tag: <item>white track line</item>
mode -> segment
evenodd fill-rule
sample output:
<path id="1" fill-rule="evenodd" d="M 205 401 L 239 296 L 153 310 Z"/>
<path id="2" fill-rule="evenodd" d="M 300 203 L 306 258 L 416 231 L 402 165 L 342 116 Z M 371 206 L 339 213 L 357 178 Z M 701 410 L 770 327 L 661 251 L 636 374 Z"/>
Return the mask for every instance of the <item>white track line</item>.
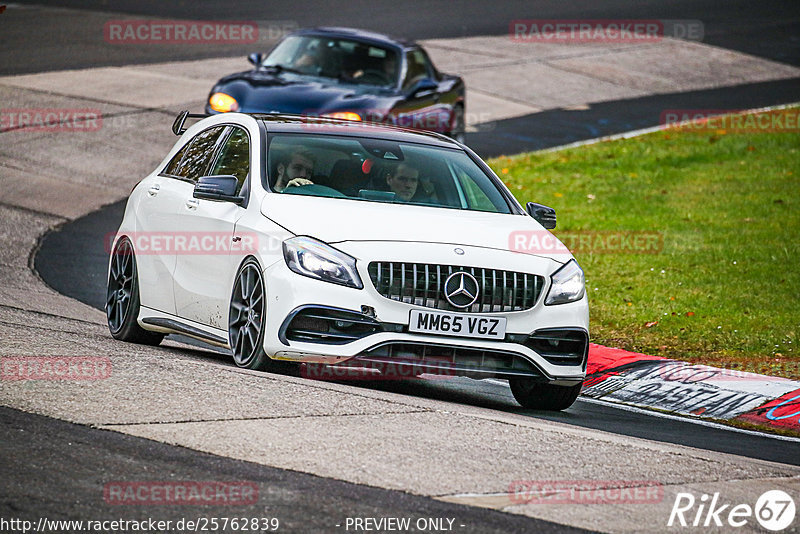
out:
<path id="1" fill-rule="evenodd" d="M 602 142 L 611 141 L 636 137 L 659 131 L 666 131 L 672 129 L 676 129 L 682 126 L 695 122 L 691 120 L 686 120 L 667 127 L 661 125 L 600 137 L 549 148 L 539 150 L 532 153 L 538 154 L 561 151 L 562 150 L 596 144 Z M 752 114 L 785 109 L 800 106 L 800 102 L 793 103 L 746 110 L 731 110 L 732 114 Z"/>
<path id="2" fill-rule="evenodd" d="M 744 429 L 704 420 L 692 418 L 687 416 L 674 415 L 656 411 L 640 408 L 624 404 L 581 396 L 578 400 L 581 401 L 615 408 L 636 413 L 668 419 L 676 420 L 713 428 L 774 439 L 784 441 L 800 443 L 800 438 L 766 433 L 764 432 Z"/>
<path id="3" fill-rule="evenodd" d="M 577 399 L 580 401 L 590 403 L 640 414 L 685 422 L 718 429 L 774 439 L 784 441 L 800 443 L 800 438 L 771 434 L 759 431 L 743 429 L 709 421 L 678 415 L 669 414 L 653 410 L 631 406 L 626 404 L 581 396 Z M 507 386 L 507 382 L 494 379 L 486 379 L 485 382 Z"/>

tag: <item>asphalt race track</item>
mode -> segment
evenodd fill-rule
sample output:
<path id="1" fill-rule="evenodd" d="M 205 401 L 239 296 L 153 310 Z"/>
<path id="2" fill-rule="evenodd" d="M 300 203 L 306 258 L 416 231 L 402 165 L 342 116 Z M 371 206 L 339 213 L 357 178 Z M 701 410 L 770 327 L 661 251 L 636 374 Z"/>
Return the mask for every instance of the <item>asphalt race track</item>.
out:
<path id="1" fill-rule="evenodd" d="M 24 308 L 21 296 L 9 304 L 0 293 L 0 339 L 22 351 L 25 327 L 42 335 L 29 343 L 47 355 L 118 349 L 124 358 L 118 367 L 143 381 L 117 384 L 119 399 L 130 400 L 131 414 L 108 412 L 88 399 L 69 399 L 75 405 L 55 406 L 43 390 L 37 400 L 21 406 L 0 402 L 0 472 L 0 517 L 64 519 L 213 517 L 231 514 L 230 508 L 120 507 L 97 502 L 97 486 L 112 480 L 247 480 L 259 485 L 259 503 L 234 510 L 245 517 L 279 517 L 283 532 L 341 532 L 347 517 L 455 518 L 456 532 L 569 532 L 567 524 L 605 531 L 662 531 L 664 525 L 644 523 L 635 515 L 590 506 L 571 512 L 496 503 L 502 484 L 491 491 L 468 475 L 450 473 L 446 465 L 469 464 L 479 474 L 501 449 L 493 441 L 505 425 L 530 433 L 534 457 L 518 457 L 534 464 L 537 458 L 558 458 L 559 446 L 549 432 L 578 441 L 596 439 L 609 448 L 595 457 L 591 447 L 565 451 L 564 470 L 576 478 L 598 478 L 597 473 L 619 472 L 619 479 L 657 479 L 676 486 L 716 491 L 715 481 L 735 495 L 754 496 L 780 482 L 792 493 L 800 467 L 800 442 L 643 413 L 584 399 L 560 414 L 521 410 L 505 385 L 495 381 L 419 379 L 377 383 L 315 385 L 294 375 L 265 375 L 237 370 L 229 358 L 190 340 L 171 336 L 154 361 L 137 349 L 109 344 L 107 332 L 97 326 L 98 313 L 65 312 L 67 326 L 50 341 L 47 322 L 63 319 L 57 303 Z M 413 1 L 316 3 L 299 13 L 297 2 L 240 0 L 235 3 L 217 0 L 168 2 L 83 0 L 68 2 L 40 0 L 11 4 L 30 25 L 8 28 L 0 14 L 0 75 L 242 56 L 252 50 L 232 45 L 109 48 L 97 32 L 85 32 L 88 23 L 98 27 L 111 18 L 172 18 L 250 20 L 295 24 L 360 26 L 420 40 L 506 34 L 510 20 L 521 18 L 584 19 L 698 19 L 706 26 L 702 43 L 800 67 L 800 2 L 629 1 L 528 2 L 434 1 L 421 6 Z M 599 101 L 586 106 L 556 107 L 479 124 L 467 134 L 467 143 L 484 157 L 547 148 L 658 125 L 663 109 L 747 109 L 800 101 L 800 77 L 786 78 Z M 18 208 L 0 194 L 0 211 L 10 224 L 0 233 L 4 243 L 28 243 L 14 235 L 13 220 L 36 220 L 43 233 L 26 263 L 51 289 L 101 311 L 104 301 L 107 256 L 104 237 L 118 227 L 125 201 L 117 201 L 77 218 L 33 204 Z M 348 466 L 376 465 L 356 458 L 378 454 L 374 449 L 354 448 L 343 455 L 316 444 L 335 432 L 326 422 L 329 406 L 352 443 L 375 443 L 358 433 L 384 429 L 373 418 L 407 417 L 424 428 L 438 428 L 427 420 L 454 414 L 466 420 L 427 440 L 420 429 L 392 438 L 377 474 L 355 473 Z M 283 436 L 290 443 L 268 458 L 255 452 L 262 440 L 281 442 L 281 435 L 264 432 L 291 424 L 293 415 L 277 400 L 274 409 L 287 415 L 265 415 L 271 405 L 248 406 L 235 418 L 218 406 L 229 392 L 214 390 L 217 377 L 237 388 L 240 380 L 262 397 L 261 387 L 311 397 L 292 430 L 310 437 Z M 460 439 L 462 426 L 474 427 L 476 452 L 448 455 L 449 464 L 425 461 L 412 454 L 421 443 L 434 444 L 438 454 Z M 177 400 L 193 406 L 191 414 L 172 413 Z M 0 251 L 2 269 L 14 263 Z M 195 382 L 211 391 L 206 398 Z M 0 159 L 0 187 L 5 167 Z M 612 471 L 601 467 L 619 461 Z M 537 464 L 542 473 L 556 472 Z M 662 504 L 670 504 L 671 488 Z"/>
<path id="2" fill-rule="evenodd" d="M 658 419 L 655 425 L 652 416 L 629 412 L 612 406 L 595 404 L 580 399 L 578 403 L 564 413 L 548 414 L 537 412 L 526 412 L 532 417 L 562 422 L 587 428 L 600 429 L 625 435 L 684 445 L 771 461 L 800 465 L 800 442 L 787 442 L 756 434 L 744 434 L 714 427 L 702 426 L 677 419 Z M 64 226 L 57 231 L 47 234 L 42 240 L 34 264 L 36 270 L 45 281 L 58 291 L 99 309 L 103 309 L 105 301 L 105 282 L 108 253 L 103 246 L 105 236 L 119 226 L 125 206 L 123 201 L 108 206 Z M 465 403 L 497 410 L 525 413 L 514 401 L 506 385 L 463 378 L 446 381 L 414 380 L 398 382 L 368 384 L 369 387 L 452 402 Z M 232 361 L 223 361 L 222 365 L 232 365 Z"/>
<path id="3" fill-rule="evenodd" d="M 13 511 L 18 516 L 43 516 L 50 520 L 117 517 L 140 521 L 149 518 L 177 521 L 187 516 L 185 510 L 177 506 L 164 506 L 157 512 L 120 513 L 118 507 L 107 503 L 103 506 L 91 505 L 94 499 L 93 482 L 107 474 L 122 480 L 147 479 L 154 472 L 166 473 L 177 480 L 231 480 L 255 482 L 259 489 L 259 502 L 236 509 L 238 517 L 267 517 L 280 519 L 280 531 L 299 532 L 342 530 L 347 517 L 371 517 L 456 518 L 458 530 L 483 533 L 538 532 L 587 532 L 544 521 L 419 497 L 407 493 L 357 485 L 220 457 L 111 432 L 106 432 L 49 418 L 0 407 L 0 423 L 4 436 L 14 437 L 0 441 L 0 464 L 5 475 L 0 483 L 0 492 L 6 496 L 17 494 L 23 487 L 27 493 L 27 500 L 14 502 L 20 507 Z M 224 506 L 204 506 L 197 516 L 223 517 L 231 513 Z M 69 474 L 31 487 L 30 480 L 40 480 L 42 471 L 63 471 L 66 467 Z"/>
<path id="4" fill-rule="evenodd" d="M 732 0 L 721 3 L 714 0 L 684 0 L 673 2 L 650 0 L 635 2 L 616 0 L 601 2 L 586 0 L 565 3 L 558 0 L 516 0 L 500 2 L 486 2 L 479 0 L 438 0 L 426 3 L 423 11 L 415 0 L 362 2 L 332 2 L 320 1 L 304 2 L 302 11 L 293 0 L 237 0 L 233 11 L 230 3 L 218 0 L 161 2 L 150 0 L 72 0 L 31 0 L 17 3 L 24 5 L 65 6 L 133 18 L 137 16 L 205 20 L 247 20 L 297 23 L 301 26 L 356 26 L 414 39 L 422 39 L 506 34 L 512 19 L 685 19 L 702 20 L 705 26 L 705 43 L 794 65 L 800 65 L 800 7 L 797 3 L 778 0 Z M 227 56 L 253 51 L 225 45 L 195 47 L 161 46 L 154 50 L 140 47 L 109 50 L 100 36 L 85 31 L 88 19 L 96 15 L 64 11 L 55 17 L 37 17 L 34 32 L 11 28 L 0 35 L 0 64 L 4 73 L 13 74 L 67 68 L 77 68 Z M 61 46 L 66 41 L 72 46 Z"/>

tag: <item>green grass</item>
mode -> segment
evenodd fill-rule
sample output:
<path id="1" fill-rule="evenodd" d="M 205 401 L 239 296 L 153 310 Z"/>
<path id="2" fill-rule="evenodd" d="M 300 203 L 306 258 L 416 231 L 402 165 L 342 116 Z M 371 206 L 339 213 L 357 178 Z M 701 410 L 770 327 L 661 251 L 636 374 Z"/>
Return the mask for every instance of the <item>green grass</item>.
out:
<path id="1" fill-rule="evenodd" d="M 797 347 L 800 320 L 800 132 L 755 133 L 668 131 L 549 153 L 531 153 L 493 159 L 490 164 L 521 202 L 534 201 L 554 207 L 558 215 L 557 235 L 576 231 L 659 232 L 663 237 L 663 249 L 657 254 L 576 252 L 576 258 L 585 271 L 590 304 L 592 341 L 640 352 L 800 379 L 800 351 Z"/>

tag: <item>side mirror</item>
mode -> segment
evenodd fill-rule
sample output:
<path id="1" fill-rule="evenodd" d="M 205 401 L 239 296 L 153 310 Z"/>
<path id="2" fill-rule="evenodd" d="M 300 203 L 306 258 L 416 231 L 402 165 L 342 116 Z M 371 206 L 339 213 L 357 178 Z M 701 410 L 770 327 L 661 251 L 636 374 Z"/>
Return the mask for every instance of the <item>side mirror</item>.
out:
<path id="1" fill-rule="evenodd" d="M 556 213 L 554 209 L 534 202 L 527 202 L 526 209 L 527 213 L 538 222 L 546 229 L 554 229 L 556 226 Z"/>
<path id="2" fill-rule="evenodd" d="M 409 96 L 412 98 L 425 98 L 435 93 L 438 88 L 438 84 L 433 80 L 429 78 L 423 78 L 414 83 L 409 91 Z"/>
<path id="3" fill-rule="evenodd" d="M 257 68 L 260 68 L 263 59 L 263 55 L 260 53 L 252 53 L 248 55 L 248 61 L 252 64 Z"/>
<path id="4" fill-rule="evenodd" d="M 232 202 L 241 206 L 245 199 L 235 194 L 238 186 L 238 180 L 233 175 L 216 175 L 200 177 L 195 186 L 193 193 L 194 198 L 210 200 Z"/>

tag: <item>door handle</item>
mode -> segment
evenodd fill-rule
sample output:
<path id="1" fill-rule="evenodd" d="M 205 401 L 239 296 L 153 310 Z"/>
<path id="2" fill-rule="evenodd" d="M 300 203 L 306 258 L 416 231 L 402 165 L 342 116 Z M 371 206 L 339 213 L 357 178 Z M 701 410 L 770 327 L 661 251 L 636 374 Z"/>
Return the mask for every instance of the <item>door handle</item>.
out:
<path id="1" fill-rule="evenodd" d="M 188 199 L 185 204 L 188 209 L 193 210 L 191 209 L 196 209 L 199 205 L 199 200 L 195 199 L 191 198 L 193 199 Z"/>
<path id="2" fill-rule="evenodd" d="M 155 196 L 159 193 L 160 189 L 160 184 L 153 184 L 148 190 L 148 195 L 151 196 Z"/>

